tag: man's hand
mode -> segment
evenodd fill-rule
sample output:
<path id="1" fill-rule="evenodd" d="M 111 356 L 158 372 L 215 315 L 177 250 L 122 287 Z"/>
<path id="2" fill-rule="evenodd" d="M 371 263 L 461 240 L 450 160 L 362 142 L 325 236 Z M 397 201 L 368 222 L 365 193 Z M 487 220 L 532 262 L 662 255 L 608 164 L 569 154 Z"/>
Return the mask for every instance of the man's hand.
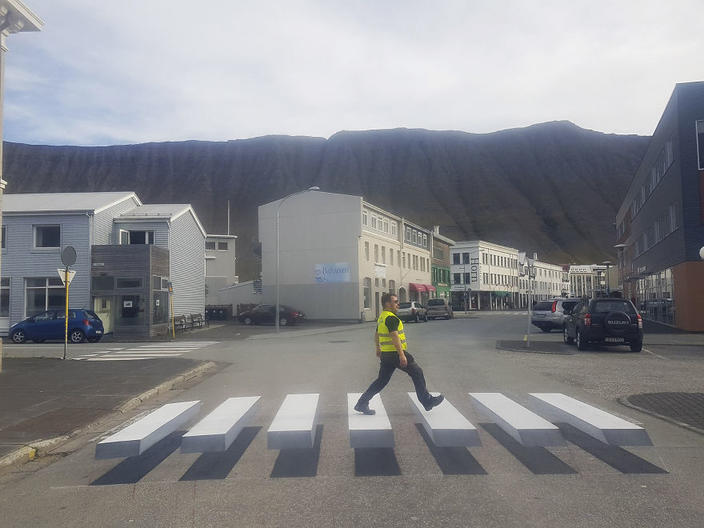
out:
<path id="1" fill-rule="evenodd" d="M 376 356 L 380 358 L 381 356 L 382 351 L 381 350 L 378 346 L 376 349 Z"/>
<path id="2" fill-rule="evenodd" d="M 408 362 L 406 357 L 405 354 L 400 354 L 399 357 L 400 367 L 403 368 L 407 367 Z"/>

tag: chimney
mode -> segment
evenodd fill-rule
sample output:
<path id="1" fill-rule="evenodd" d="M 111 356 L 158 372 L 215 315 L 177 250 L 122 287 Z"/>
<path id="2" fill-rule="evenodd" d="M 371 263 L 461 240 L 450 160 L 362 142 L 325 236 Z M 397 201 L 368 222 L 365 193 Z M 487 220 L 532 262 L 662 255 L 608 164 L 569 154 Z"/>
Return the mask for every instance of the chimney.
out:
<path id="1" fill-rule="evenodd" d="M 433 227 L 433 233 L 437 235 L 441 234 L 440 233 L 440 226 L 438 225 L 434 226 Z"/>

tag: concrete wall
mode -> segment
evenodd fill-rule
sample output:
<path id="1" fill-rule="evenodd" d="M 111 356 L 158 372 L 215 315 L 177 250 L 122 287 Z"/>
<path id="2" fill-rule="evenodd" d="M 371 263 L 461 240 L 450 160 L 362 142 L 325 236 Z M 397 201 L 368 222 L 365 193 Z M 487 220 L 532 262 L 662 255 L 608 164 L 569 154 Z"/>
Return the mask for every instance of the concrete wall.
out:
<path id="1" fill-rule="evenodd" d="M 263 299 L 267 302 L 274 303 L 276 299 L 275 285 L 276 281 L 276 210 L 280 203 L 280 270 L 279 278 L 281 303 L 302 310 L 309 319 L 359 319 L 361 311 L 360 305 L 361 287 L 359 281 L 359 242 L 361 234 L 361 216 L 362 198 L 356 196 L 310 191 L 268 204 L 259 207 L 259 238 L 262 244 L 262 269 Z M 315 266 L 319 264 L 330 264 L 345 263 L 350 266 L 349 282 L 316 282 Z"/>

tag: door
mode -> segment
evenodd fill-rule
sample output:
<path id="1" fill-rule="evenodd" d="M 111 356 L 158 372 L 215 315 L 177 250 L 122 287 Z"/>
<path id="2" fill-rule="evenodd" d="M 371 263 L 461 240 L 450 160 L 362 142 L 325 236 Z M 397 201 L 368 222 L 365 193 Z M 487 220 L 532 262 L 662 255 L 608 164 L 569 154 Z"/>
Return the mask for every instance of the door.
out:
<path id="1" fill-rule="evenodd" d="M 103 296 L 105 297 L 94 297 L 94 303 L 93 310 L 103 323 L 104 331 L 105 334 L 113 332 L 113 302 L 112 297 Z"/>

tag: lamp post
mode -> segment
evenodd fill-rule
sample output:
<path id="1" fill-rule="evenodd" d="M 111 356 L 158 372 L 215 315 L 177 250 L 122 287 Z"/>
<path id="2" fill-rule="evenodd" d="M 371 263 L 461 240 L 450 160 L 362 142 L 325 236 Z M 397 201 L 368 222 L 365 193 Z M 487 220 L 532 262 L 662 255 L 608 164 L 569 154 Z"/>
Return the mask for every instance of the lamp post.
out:
<path id="1" fill-rule="evenodd" d="M 280 211 L 281 207 L 286 200 L 294 196 L 311 191 L 317 191 L 321 189 L 317 186 L 313 186 L 306 189 L 285 196 L 279 203 L 276 210 L 276 288 L 275 327 L 278 334 L 280 330 L 280 271 L 279 273 L 280 265 L 280 238 L 279 240 L 280 232 Z"/>
<path id="2" fill-rule="evenodd" d="M 601 263 L 605 265 L 606 265 L 606 289 L 607 297 L 611 296 L 610 295 L 610 286 L 609 269 L 612 264 L 612 262 L 608 260 L 606 260 Z"/>

